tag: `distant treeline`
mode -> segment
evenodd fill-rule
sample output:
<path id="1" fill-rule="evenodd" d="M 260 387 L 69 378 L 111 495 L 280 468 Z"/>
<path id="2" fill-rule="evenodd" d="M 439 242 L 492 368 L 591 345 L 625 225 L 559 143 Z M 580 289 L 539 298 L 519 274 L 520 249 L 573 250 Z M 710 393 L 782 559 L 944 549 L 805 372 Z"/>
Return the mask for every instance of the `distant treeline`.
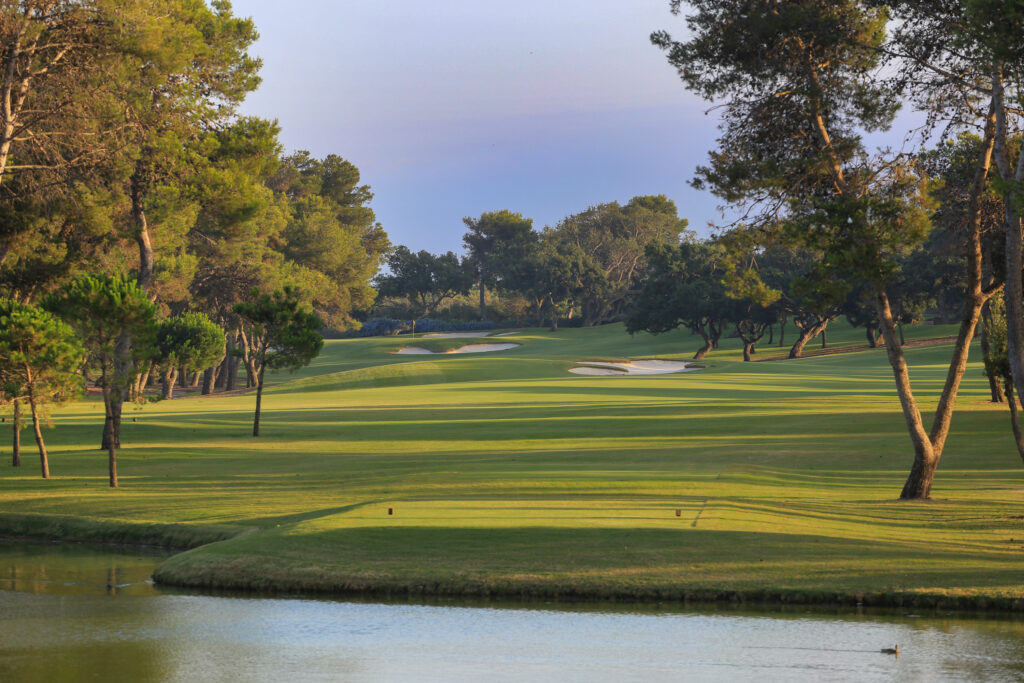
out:
<path id="1" fill-rule="evenodd" d="M 787 326 L 792 325 L 790 357 L 799 357 L 808 341 L 825 334 L 829 323 L 840 317 L 865 330 L 866 342 L 873 348 L 880 343 L 880 325 L 864 286 L 845 281 L 829 282 L 819 269 L 820 257 L 811 250 L 783 245 L 753 245 L 742 226 L 712 238 L 698 238 L 678 216 L 675 204 L 663 196 L 634 197 L 624 207 L 614 202 L 593 207 L 537 232 L 529 219 L 507 210 L 466 219 L 465 254 L 416 252 L 399 245 L 388 258 L 389 272 L 374 280 L 381 296 L 374 309 L 393 318 L 368 320 L 358 335 L 393 334 L 412 330 L 425 331 L 426 315 L 448 319 L 448 329 L 474 329 L 468 318 L 522 325 L 593 325 L 624 320 L 628 331 L 662 333 L 682 326 L 704 340 L 695 357 L 700 359 L 726 335 L 741 338 L 748 361 L 760 342 L 785 344 Z M 952 320 L 959 314 L 965 285 L 955 235 L 936 229 L 927 240 L 900 255 L 888 289 L 898 326 L 923 321 L 927 313 L 936 321 Z M 480 297 L 475 311 L 468 306 L 471 289 Z M 431 332 L 443 328 L 431 319 Z"/>

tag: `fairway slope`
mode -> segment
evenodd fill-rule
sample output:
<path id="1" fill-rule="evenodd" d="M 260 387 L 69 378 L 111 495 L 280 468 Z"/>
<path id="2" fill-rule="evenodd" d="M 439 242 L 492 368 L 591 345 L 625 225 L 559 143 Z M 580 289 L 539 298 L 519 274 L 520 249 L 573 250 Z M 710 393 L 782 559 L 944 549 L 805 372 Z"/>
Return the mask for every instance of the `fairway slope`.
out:
<path id="1" fill-rule="evenodd" d="M 393 355 L 406 341 L 383 338 L 328 341 L 320 358 L 296 375 L 274 374 L 264 398 L 260 438 L 251 437 L 252 394 L 179 399 L 126 407 L 118 491 L 105 487 L 105 458 L 97 448 L 103 408 L 92 400 L 56 410 L 47 436 L 54 479 L 43 481 L 30 465 L 0 470 L 0 535 L 160 543 L 193 549 L 170 558 L 155 573 L 159 581 L 178 585 L 297 592 L 522 596 L 553 598 L 708 599 L 936 605 L 1024 610 L 1024 479 L 1003 407 L 987 404 L 987 384 L 976 360 L 970 365 L 931 502 L 896 501 L 913 456 L 884 354 L 864 351 L 808 358 L 797 363 L 743 363 L 737 340 L 728 340 L 702 360 L 702 372 L 605 378 L 569 375 L 580 357 L 637 364 L 655 358 L 685 363 L 698 341 L 682 333 L 628 336 L 620 324 L 599 328 L 517 331 L 520 347 L 503 354 Z M 907 349 L 910 371 L 923 411 L 933 410 L 951 348 L 941 343 Z M 838 325 L 831 343 L 854 345 L 861 333 Z M 948 336 L 947 329 L 907 329 L 908 337 Z M 177 533 L 191 540 L 167 543 Z"/>

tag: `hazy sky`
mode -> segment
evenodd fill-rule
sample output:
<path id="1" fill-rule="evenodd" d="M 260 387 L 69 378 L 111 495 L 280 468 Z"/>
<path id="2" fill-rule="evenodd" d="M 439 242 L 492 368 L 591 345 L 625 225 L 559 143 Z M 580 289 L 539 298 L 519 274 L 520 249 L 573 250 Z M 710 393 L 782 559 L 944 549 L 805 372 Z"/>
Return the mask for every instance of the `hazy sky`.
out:
<path id="1" fill-rule="evenodd" d="M 684 21 L 670 14 L 668 0 L 292 0 L 234 0 L 235 14 L 253 17 L 261 36 L 253 51 L 264 60 L 262 87 L 247 99 L 242 112 L 279 120 L 286 149 L 308 149 L 318 158 L 334 152 L 355 164 L 376 195 L 371 205 L 394 243 L 432 251 L 461 250 L 462 217 L 508 208 L 532 218 L 537 229 L 599 202 L 626 201 L 636 194 L 665 194 L 677 203 L 680 213 L 700 232 L 718 216 L 715 199 L 686 185 L 716 137 L 715 115 L 704 115 L 707 105 L 687 93 L 662 52 L 649 43 L 649 33 L 662 27 L 681 35 Z"/>

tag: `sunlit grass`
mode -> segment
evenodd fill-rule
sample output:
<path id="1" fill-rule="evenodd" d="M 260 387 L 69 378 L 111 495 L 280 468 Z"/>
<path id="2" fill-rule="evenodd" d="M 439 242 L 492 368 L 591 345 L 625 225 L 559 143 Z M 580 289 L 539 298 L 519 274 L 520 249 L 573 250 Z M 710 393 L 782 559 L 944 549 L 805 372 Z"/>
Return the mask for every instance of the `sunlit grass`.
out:
<path id="1" fill-rule="evenodd" d="M 62 515 L 107 522 L 218 525 L 259 531 L 177 556 L 160 571 L 165 579 L 225 585 L 327 590 L 371 588 L 588 594 L 682 594 L 689 590 L 907 593 L 1024 597 L 1016 568 L 1024 551 L 1024 478 L 1002 407 L 987 404 L 987 386 L 976 358 L 969 369 L 931 502 L 905 504 L 895 500 L 911 463 L 911 449 L 883 351 L 875 350 L 781 362 L 745 363 L 732 339 L 705 359 L 703 371 L 664 376 L 584 377 L 566 372 L 576 361 L 600 358 L 688 358 L 699 344 L 682 333 L 628 336 L 620 326 L 551 332 L 532 330 L 501 339 L 523 344 L 516 349 L 480 355 L 402 356 L 391 353 L 411 340 L 392 338 L 328 342 L 321 357 L 296 376 L 277 375 L 265 396 L 262 437 L 250 437 L 252 394 L 190 398 L 126 408 L 120 464 L 121 489 L 106 489 L 105 454 L 98 449 L 102 414 L 98 402 L 84 402 L 56 411 L 47 435 L 54 479 L 39 480 L 27 431 L 23 467 L 0 472 L 0 513 Z M 922 409 L 934 410 L 952 345 L 948 344 L 907 349 Z M 861 345 L 861 332 L 840 327 L 830 334 L 831 345 Z M 910 339 L 947 336 L 952 330 L 927 326 L 908 330 Z M 431 344 L 457 346 L 479 340 L 433 340 Z M 784 349 L 761 349 L 759 356 L 779 355 Z"/>

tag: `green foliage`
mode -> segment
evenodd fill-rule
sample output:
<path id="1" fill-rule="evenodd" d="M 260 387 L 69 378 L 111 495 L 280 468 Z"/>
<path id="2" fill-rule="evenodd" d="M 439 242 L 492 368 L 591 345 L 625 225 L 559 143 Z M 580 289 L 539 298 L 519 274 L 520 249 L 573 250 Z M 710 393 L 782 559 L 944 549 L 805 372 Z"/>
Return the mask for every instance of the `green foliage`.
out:
<path id="1" fill-rule="evenodd" d="M 684 236 L 692 236 L 686 231 L 687 221 L 678 217 L 675 204 L 663 195 L 633 197 L 624 207 L 617 202 L 601 204 L 565 218 L 553 229 L 546 229 L 542 237 L 550 253 L 559 254 L 559 260 L 572 265 L 574 285 L 567 302 L 580 308 L 586 325 L 598 324 L 620 318 L 631 307 L 633 294 L 639 287 L 646 264 L 645 248 L 654 244 L 676 245 Z"/>
<path id="2" fill-rule="evenodd" d="M 474 275 L 472 262 L 467 259 L 461 259 L 452 252 L 435 255 L 424 250 L 414 253 L 401 244 L 388 257 L 389 273 L 378 276 L 375 283 L 380 295 L 386 297 L 406 297 L 411 305 L 413 315 L 417 318 L 428 316 L 437 310 L 443 302 L 460 294 L 466 294 L 473 285 Z"/>
<path id="3" fill-rule="evenodd" d="M 58 291 L 44 299 L 43 306 L 69 323 L 86 349 L 87 369 L 99 374 L 98 381 L 106 388 L 126 389 L 132 374 L 119 371 L 136 361 L 151 358 L 156 328 L 156 307 L 134 280 L 124 276 L 84 275 L 66 284 Z M 130 339 L 130 347 L 125 348 L 122 340 L 126 337 Z"/>
<path id="4" fill-rule="evenodd" d="M 745 255 L 748 266 L 742 272 L 755 274 L 742 282 L 732 275 L 740 258 L 735 243 L 721 240 L 688 240 L 674 247 L 666 244 L 651 244 L 647 250 L 647 276 L 626 321 L 626 330 L 632 334 L 643 331 L 659 335 L 681 326 L 702 337 L 705 345 L 696 355 L 701 357 L 717 344 L 727 325 L 734 324 L 740 337 L 752 344 L 762 336 L 767 326 L 776 322 L 778 308 L 774 305 L 780 294 L 769 289 L 750 265 L 754 262 L 749 251 Z"/>
<path id="5" fill-rule="evenodd" d="M 532 220 L 508 209 L 491 212 L 486 212 L 476 219 L 469 217 L 462 218 L 467 230 L 463 237 L 463 243 L 467 250 L 467 259 L 475 264 L 477 280 L 482 291 L 486 291 L 486 287 L 508 288 L 522 285 L 522 267 L 533 251 L 537 241 L 537 235 L 532 228 Z M 486 318 L 485 309 L 481 311 L 481 318 Z"/>
<path id="6" fill-rule="evenodd" d="M 988 338 L 989 350 L 984 359 L 985 370 L 988 375 L 1003 382 L 1012 381 L 1008 353 L 1008 342 L 1005 303 L 1002 296 L 993 296 L 988 303 L 988 310 L 989 316 L 985 322 Z"/>
<path id="7" fill-rule="evenodd" d="M 255 289 L 250 292 L 253 301 L 238 303 L 233 310 L 252 327 L 253 335 L 259 339 L 257 351 L 257 367 L 296 370 L 309 364 L 318 354 L 323 345 L 323 339 L 319 332 L 322 322 L 314 313 L 302 310 L 299 295 L 290 287 L 286 287 L 281 291 L 277 291 L 272 295 L 261 294 Z"/>
<path id="8" fill-rule="evenodd" d="M 467 249 L 469 258 L 489 268 L 493 264 L 500 270 L 499 261 L 522 254 L 535 239 L 532 227 L 532 219 L 525 218 L 520 213 L 507 210 L 486 212 L 476 219 L 469 217 L 462 218 L 468 230 L 463 237 L 463 242 Z"/>
<path id="9" fill-rule="evenodd" d="M 154 363 L 159 367 L 179 367 L 188 372 L 196 372 L 208 368 L 220 359 L 224 352 L 225 340 L 224 331 L 203 313 L 187 312 L 163 321 L 157 327 L 155 338 L 155 354 Z"/>
<path id="10" fill-rule="evenodd" d="M 244 96 L 258 87 L 260 62 L 246 52 L 258 36 L 252 20 L 233 16 L 229 2 L 217 2 L 212 6 L 192 0 L 144 0 L 121 14 L 134 24 L 124 38 L 126 46 L 123 77 L 131 76 L 123 96 L 142 105 L 132 112 L 137 117 L 137 141 L 154 149 L 170 153 L 178 136 L 189 138 L 216 122 L 228 119 Z M 153 106 L 153 95 L 160 97 L 159 106 Z"/>
<path id="11" fill-rule="evenodd" d="M 893 272 L 895 258 L 925 237 L 929 228 L 921 173 L 912 166 L 895 160 L 882 164 L 867 158 L 860 135 L 888 127 L 898 107 L 898 100 L 874 75 L 885 33 L 886 11 L 857 2 L 822 3 L 812 0 L 776 4 L 729 0 L 708 0 L 692 3 L 695 12 L 686 18 L 692 34 L 687 42 L 676 42 L 664 31 L 652 36 L 691 89 L 709 99 L 726 99 L 721 134 L 710 165 L 699 169 L 697 184 L 748 210 L 763 245 L 777 242 L 808 250 L 818 255 L 813 282 L 826 287 L 838 281 L 869 282 L 880 287 Z M 828 297 L 842 302 L 846 292 L 832 292 Z"/>
<path id="12" fill-rule="evenodd" d="M 273 246 L 285 260 L 281 266 L 281 282 L 291 283 L 310 295 L 313 307 L 326 323 L 339 331 L 359 326 L 352 311 L 367 310 L 377 295 L 369 284 L 391 246 L 373 211 L 368 205 L 373 196 L 368 185 L 360 185 L 360 173 L 352 163 L 332 154 L 321 160 L 313 158 L 306 150 L 281 158 L 274 173 L 267 178 L 266 184 L 275 194 L 287 218 L 279 238 Z"/>
<path id="13" fill-rule="evenodd" d="M 50 313 L 34 306 L 0 298 L 0 396 L 5 400 L 25 398 L 31 390 L 34 402 L 41 405 L 47 403 L 62 404 L 78 396 L 82 388 L 82 380 L 79 371 L 85 358 L 85 352 L 73 329 Z"/>
<path id="14" fill-rule="evenodd" d="M 726 318 L 724 314 L 729 300 L 722 278 L 722 263 L 724 252 L 720 244 L 712 241 L 688 241 L 675 246 L 664 244 L 653 245 L 646 250 L 649 263 L 648 274 L 633 311 L 627 318 L 626 327 L 630 333 L 645 331 L 657 334 L 666 332 L 680 325 L 697 334 L 710 323 L 716 322 L 720 325 Z"/>

